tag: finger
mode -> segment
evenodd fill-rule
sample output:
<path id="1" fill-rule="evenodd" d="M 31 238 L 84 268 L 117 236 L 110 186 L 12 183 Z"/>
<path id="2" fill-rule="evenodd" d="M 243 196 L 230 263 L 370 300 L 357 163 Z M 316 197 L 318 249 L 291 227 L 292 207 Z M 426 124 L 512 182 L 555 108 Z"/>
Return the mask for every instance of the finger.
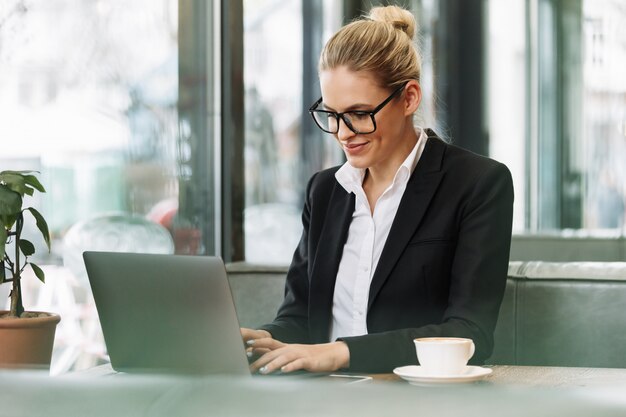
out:
<path id="1" fill-rule="evenodd" d="M 273 350 L 278 349 L 286 345 L 285 344 L 275 339 L 271 338 L 261 338 L 259 339 L 254 339 L 246 341 L 247 345 L 255 348 Z"/>
<path id="2" fill-rule="evenodd" d="M 263 355 L 271 351 L 270 349 L 260 348 L 250 348 L 254 355 L 262 356 Z"/>
<path id="3" fill-rule="evenodd" d="M 290 354 L 289 349 L 281 349 L 268 352 L 262 356 L 252 364 L 251 363 L 250 368 L 251 372 L 259 372 L 263 374 L 268 374 L 280 369 L 280 367 L 294 359 L 292 357 L 293 354 Z"/>
<path id="4" fill-rule="evenodd" d="M 273 354 L 270 351 L 270 353 L 263 355 L 249 365 L 250 372 L 253 373 L 259 372 L 259 370 L 272 360 L 274 359 L 274 356 L 269 356 Z"/>
<path id="5" fill-rule="evenodd" d="M 254 355 L 253 349 L 251 348 L 247 348 L 245 349 L 246 353 L 246 354 L 248 358 L 252 358 Z"/>
<path id="6" fill-rule="evenodd" d="M 253 334 L 254 330 L 247 328 L 240 328 L 240 332 L 243 340 L 244 340 L 244 342 L 253 338 Z"/>
<path id="7" fill-rule="evenodd" d="M 271 352 L 269 352 L 258 357 L 251 364 L 250 362 L 249 368 L 252 373 L 253 373 L 257 372 L 260 368 L 264 366 L 273 359 L 276 355 L 276 354 L 269 351 Z"/>
<path id="8" fill-rule="evenodd" d="M 271 351 L 267 349 L 258 349 L 248 348 L 247 347 L 246 352 L 247 357 L 251 360 L 256 360 L 265 354 Z"/>
<path id="9" fill-rule="evenodd" d="M 308 367 L 308 363 L 306 359 L 304 358 L 298 358 L 286 364 L 285 364 L 280 368 L 281 372 L 286 373 L 287 373 L 303 369 L 307 369 Z"/>
<path id="10" fill-rule="evenodd" d="M 272 335 L 268 332 L 264 330 L 257 330 L 246 328 L 240 328 L 240 332 L 243 339 L 246 343 L 249 340 L 254 340 L 262 338 L 272 338 Z"/>
<path id="11" fill-rule="evenodd" d="M 295 359 L 294 353 L 290 352 L 284 352 L 277 356 L 258 369 L 259 373 L 264 374 L 270 374 L 276 372 L 281 371 L 283 367 L 291 362 Z"/>

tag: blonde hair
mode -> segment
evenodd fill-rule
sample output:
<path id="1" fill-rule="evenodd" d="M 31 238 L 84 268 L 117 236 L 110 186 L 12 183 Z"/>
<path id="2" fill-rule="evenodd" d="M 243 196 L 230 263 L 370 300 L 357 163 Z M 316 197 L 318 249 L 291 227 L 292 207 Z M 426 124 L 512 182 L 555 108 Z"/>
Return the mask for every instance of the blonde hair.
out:
<path id="1" fill-rule="evenodd" d="M 319 72 L 345 66 L 354 72 L 367 71 L 376 77 L 381 87 L 392 89 L 407 81 L 414 79 L 419 82 L 421 71 L 421 57 L 414 42 L 414 38 L 417 30 L 417 23 L 412 13 L 398 6 L 373 7 L 368 16 L 347 24 L 331 37 L 322 51 L 319 63 Z"/>

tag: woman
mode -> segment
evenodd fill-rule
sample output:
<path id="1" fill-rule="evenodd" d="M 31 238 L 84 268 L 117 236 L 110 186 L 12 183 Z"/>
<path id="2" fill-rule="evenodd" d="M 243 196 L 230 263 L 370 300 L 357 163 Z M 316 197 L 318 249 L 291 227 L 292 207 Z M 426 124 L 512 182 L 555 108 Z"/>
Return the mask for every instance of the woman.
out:
<path id="1" fill-rule="evenodd" d="M 353 371 L 388 372 L 397 366 L 417 363 L 413 338 L 433 336 L 451 336 L 472 338 L 477 348 L 472 363 L 481 363 L 492 353 L 494 329 L 506 281 L 512 218 L 513 189 L 510 173 L 504 165 L 442 142 L 432 130 L 415 127 L 412 120 L 421 100 L 419 55 L 412 41 L 417 26 L 411 13 L 395 6 L 373 8 L 368 18 L 347 24 L 328 41 L 321 55 L 319 69 L 322 97 L 309 110 L 318 126 L 335 137 L 348 159 L 345 165 L 318 172 L 308 182 L 302 218 L 304 231 L 287 276 L 285 298 L 274 321 L 258 330 L 241 329 L 250 352 L 262 355 L 250 367 L 260 373 L 349 369 Z"/>

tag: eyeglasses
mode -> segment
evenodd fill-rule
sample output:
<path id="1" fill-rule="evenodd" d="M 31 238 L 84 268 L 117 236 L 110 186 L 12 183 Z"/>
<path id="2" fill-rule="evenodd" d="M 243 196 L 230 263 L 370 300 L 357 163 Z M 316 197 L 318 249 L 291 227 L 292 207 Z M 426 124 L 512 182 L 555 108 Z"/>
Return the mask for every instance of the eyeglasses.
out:
<path id="1" fill-rule="evenodd" d="M 407 83 L 403 83 L 402 85 L 392 92 L 392 94 L 388 97 L 372 111 L 365 111 L 357 110 L 345 112 L 335 112 L 324 110 L 318 110 L 317 107 L 322 103 L 322 97 L 318 100 L 310 107 L 309 112 L 313 118 L 318 127 L 325 132 L 335 134 L 339 132 L 339 119 L 343 120 L 347 127 L 353 132 L 357 134 L 364 134 L 373 133 L 376 129 L 376 124 L 375 115 L 397 95 L 403 90 Z"/>

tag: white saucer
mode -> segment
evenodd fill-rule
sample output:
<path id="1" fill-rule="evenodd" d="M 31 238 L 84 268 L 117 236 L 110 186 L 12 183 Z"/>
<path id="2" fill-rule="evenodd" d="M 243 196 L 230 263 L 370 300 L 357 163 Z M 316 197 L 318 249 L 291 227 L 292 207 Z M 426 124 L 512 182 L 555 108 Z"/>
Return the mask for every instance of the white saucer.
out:
<path id="1" fill-rule="evenodd" d="M 492 369 L 475 366 L 467 366 L 463 373 L 456 375 L 435 376 L 427 374 L 421 366 L 413 365 L 395 368 L 393 372 L 413 385 L 429 385 L 452 384 L 466 383 L 480 380 L 492 373 Z"/>

